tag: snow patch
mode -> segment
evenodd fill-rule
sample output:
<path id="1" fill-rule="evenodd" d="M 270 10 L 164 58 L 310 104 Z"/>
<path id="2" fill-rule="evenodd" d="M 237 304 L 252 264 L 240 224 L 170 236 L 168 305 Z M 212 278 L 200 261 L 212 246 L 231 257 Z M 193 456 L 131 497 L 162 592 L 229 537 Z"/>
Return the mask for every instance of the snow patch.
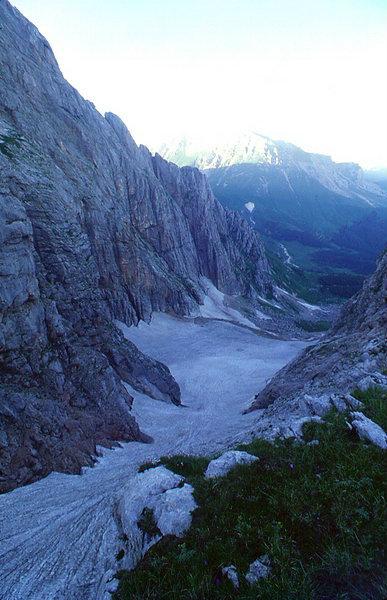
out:
<path id="1" fill-rule="evenodd" d="M 294 265 L 295 265 L 294 260 L 293 262 L 292 258 L 287 249 L 283 244 L 280 244 L 280 246 L 284 254 L 285 260 L 285 264 Z"/>
<path id="2" fill-rule="evenodd" d="M 306 302 L 301 300 L 296 296 L 295 295 L 288 292 L 282 288 L 276 286 L 276 290 L 282 294 L 289 297 L 293 300 L 298 304 L 303 306 L 309 310 L 312 311 L 317 311 L 326 312 L 324 309 L 318 306 L 310 304 Z"/>
<path id="3" fill-rule="evenodd" d="M 253 322 L 236 310 L 230 307 L 225 304 L 225 294 L 218 290 L 208 278 L 202 278 L 201 283 L 205 294 L 203 298 L 203 305 L 199 306 L 199 312 L 202 317 L 213 319 L 220 319 L 235 322 L 250 327 L 256 328 L 256 326 Z M 256 310 L 255 315 L 260 319 L 271 319 L 269 316 L 260 311 Z"/>
<path id="4" fill-rule="evenodd" d="M 307 303 L 298 299 L 298 303 L 305 307 L 309 310 L 314 311 L 319 311 L 326 312 L 321 307 Z"/>
<path id="5" fill-rule="evenodd" d="M 254 210 L 255 206 L 255 203 L 250 201 L 251 202 L 247 202 L 245 203 L 245 207 L 250 213 Z"/>

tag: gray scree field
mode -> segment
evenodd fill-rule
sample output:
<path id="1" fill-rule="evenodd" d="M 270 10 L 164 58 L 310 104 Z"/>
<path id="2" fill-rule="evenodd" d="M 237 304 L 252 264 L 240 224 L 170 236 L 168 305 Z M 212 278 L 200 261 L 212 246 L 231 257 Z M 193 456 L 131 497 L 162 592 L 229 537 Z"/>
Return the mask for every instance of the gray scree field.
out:
<path id="1" fill-rule="evenodd" d="M 257 413 L 242 415 L 258 386 L 264 386 L 266 380 L 305 347 L 305 342 L 276 340 L 263 337 L 245 327 L 221 321 L 205 320 L 201 324 L 156 313 L 150 325 L 143 323 L 137 328 L 123 326 L 126 335 L 143 351 L 164 362 L 170 369 L 181 389 L 182 406 L 155 400 L 130 389 L 135 398 L 132 411 L 142 430 L 154 437 L 154 444 L 131 442 L 113 450 L 106 450 L 94 468 L 85 468 L 82 475 L 51 474 L 42 480 L 0 496 L 0 561 L 2 565 L 0 577 L 0 598 L 7 600 L 41 600 L 43 589 L 45 600 L 97 600 L 110 597 L 108 579 L 118 567 L 115 556 L 120 546 L 116 510 L 120 497 L 134 493 L 133 487 L 138 466 L 161 455 L 179 453 L 209 453 L 233 446 L 238 440 L 249 439 L 256 426 Z M 134 550 L 133 562 L 139 558 Z"/>

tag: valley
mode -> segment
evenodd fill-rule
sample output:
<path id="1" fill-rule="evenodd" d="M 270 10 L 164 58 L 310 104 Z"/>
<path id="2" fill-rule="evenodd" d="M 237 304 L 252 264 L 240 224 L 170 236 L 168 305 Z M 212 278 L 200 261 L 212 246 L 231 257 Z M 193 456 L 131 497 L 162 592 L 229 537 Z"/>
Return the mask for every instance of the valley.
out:
<path id="1" fill-rule="evenodd" d="M 222 573 L 233 552 L 240 572 L 261 567 L 270 582 L 243 580 L 248 599 L 267 584 L 268 600 L 343 600 L 341 584 L 333 586 L 338 595 L 316 595 L 318 574 L 346 566 L 349 588 L 356 575 L 355 588 L 383 589 L 379 584 L 381 527 L 379 494 L 382 453 L 387 447 L 384 405 L 387 386 L 387 250 L 387 195 L 384 173 L 365 174 L 356 163 L 336 163 L 327 155 L 307 153 L 296 146 L 251 132 L 197 146 L 185 138 L 152 150 L 134 140 L 123 119 L 111 112 L 102 112 L 65 79 L 47 39 L 9 0 L 0 2 L 0 600 L 17 600 L 228 600 L 236 594 Z M 160 596 L 157 582 L 165 544 L 173 549 L 176 573 L 189 556 L 199 556 L 195 569 L 184 571 L 189 582 L 164 579 L 165 595 Z M 153 112 L 166 124 L 168 110 L 153 99 L 162 87 L 169 102 L 173 100 L 169 87 L 150 78 L 152 110 L 143 109 L 147 120 Z M 146 77 L 134 88 L 132 71 L 126 66 L 116 77 L 128 87 L 127 101 L 144 93 Z M 203 466 L 212 460 L 236 467 L 227 480 L 220 469 L 209 484 Z M 103 23 L 118 16 L 109 3 L 94 3 L 90 18 L 102 7 L 108 11 Z M 92 62 L 105 86 L 106 70 L 93 53 Z M 128 11 L 143 10 L 146 3 L 117 3 Z M 376 522 L 378 539 L 362 545 L 359 535 L 371 540 Z M 63 11 L 77 10 L 85 3 L 65 3 Z M 226 503 L 220 520 L 208 516 Z M 195 538 L 187 555 L 184 534 Z M 345 600 L 370 600 L 371 595 L 355 595 Z M 304 566 L 314 560 L 306 582 Z M 322 538 L 326 547 L 324 557 L 318 555 Z M 255 456 L 239 451 L 243 443 Z M 132 598 L 133 581 L 141 592 Z"/>
<path id="2" fill-rule="evenodd" d="M 208 319 L 201 323 L 156 313 L 150 324 L 141 323 L 139 327 L 123 327 L 126 336 L 144 352 L 166 364 L 180 386 L 182 397 L 182 407 L 154 400 L 129 388 L 135 399 L 132 411 L 142 430 L 153 437 L 154 442 L 149 444 L 133 442 L 111 450 L 100 450 L 102 455 L 94 468 L 85 468 L 82 475 L 68 475 L 55 472 L 37 482 L 0 496 L 0 597 L 10 600 L 42 600 L 42 589 L 46 600 L 65 598 L 71 600 L 109 599 L 106 589 L 118 566 L 115 556 L 120 548 L 119 534 L 114 516 L 114 508 L 120 497 L 127 494 L 139 466 L 146 461 L 157 460 L 160 456 L 180 453 L 209 454 L 251 439 L 258 418 L 257 413 L 243 414 L 257 389 L 264 387 L 266 380 L 298 354 L 305 346 L 305 341 L 268 339 L 251 330 L 237 324 Z"/>

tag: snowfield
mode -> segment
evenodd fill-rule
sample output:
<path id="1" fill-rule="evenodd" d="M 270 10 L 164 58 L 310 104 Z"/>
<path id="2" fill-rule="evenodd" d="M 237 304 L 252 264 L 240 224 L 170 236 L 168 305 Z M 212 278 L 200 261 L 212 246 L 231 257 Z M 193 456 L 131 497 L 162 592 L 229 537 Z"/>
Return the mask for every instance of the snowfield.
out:
<path id="1" fill-rule="evenodd" d="M 254 330 L 225 321 L 208 320 L 198 323 L 191 319 L 180 319 L 158 313 L 149 325 L 142 322 L 137 328 L 121 327 L 127 337 L 143 351 L 167 364 L 181 388 L 183 406 L 179 407 L 149 398 L 129 389 L 135 398 L 133 412 L 142 430 L 154 438 L 153 444 L 127 443 L 113 450 L 104 450 L 95 468 L 85 468 L 82 476 L 54 473 L 35 483 L 0 496 L 0 599 L 5 600 L 97 600 L 110 598 L 109 589 L 113 589 L 112 579 L 119 566 L 115 557 L 119 546 L 116 512 L 117 503 L 126 494 L 133 493 L 132 483 L 138 468 L 143 462 L 158 458 L 164 454 L 187 453 L 212 453 L 231 446 L 241 440 L 250 438 L 260 413 L 242 414 L 253 396 L 275 372 L 295 357 L 306 346 L 304 342 L 263 338 Z M 139 557 L 132 556 L 133 563 Z"/>

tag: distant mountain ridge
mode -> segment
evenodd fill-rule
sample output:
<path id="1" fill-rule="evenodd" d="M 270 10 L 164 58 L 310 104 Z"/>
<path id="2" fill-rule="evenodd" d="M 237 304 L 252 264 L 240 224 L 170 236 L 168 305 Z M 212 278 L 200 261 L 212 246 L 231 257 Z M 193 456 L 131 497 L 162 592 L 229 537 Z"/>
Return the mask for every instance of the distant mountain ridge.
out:
<path id="1" fill-rule="evenodd" d="M 195 166 L 201 170 L 218 169 L 244 164 L 251 164 L 273 166 L 285 169 L 298 168 L 317 180 L 328 189 L 332 191 L 348 197 L 357 195 L 371 205 L 376 206 L 387 206 L 387 194 L 376 185 L 366 179 L 360 166 L 355 163 L 336 163 L 327 155 L 306 152 L 297 146 L 284 141 L 274 140 L 254 132 L 247 132 L 235 136 L 225 137 L 223 142 L 217 143 L 216 139 L 213 144 L 185 137 L 179 140 L 174 140 L 170 144 L 164 143 L 157 149 L 158 153 L 166 159 L 180 166 L 188 165 Z"/>
<path id="2" fill-rule="evenodd" d="M 264 235 L 275 256 L 287 260 L 287 252 L 291 260 L 287 261 L 288 277 L 321 297 L 348 297 L 360 288 L 363 277 L 374 269 L 376 257 L 383 247 L 387 236 L 387 191 L 366 176 L 358 164 L 350 163 L 335 163 L 329 156 L 309 153 L 287 142 L 277 141 L 255 133 L 225 136 L 221 141 L 205 142 L 184 138 L 159 147 L 160 154 L 178 165 L 195 165 L 206 173 L 215 196 L 224 206 L 241 212 L 254 228 Z M 366 242 L 361 244 L 362 231 Z M 302 271 L 295 271 L 297 265 Z"/>

